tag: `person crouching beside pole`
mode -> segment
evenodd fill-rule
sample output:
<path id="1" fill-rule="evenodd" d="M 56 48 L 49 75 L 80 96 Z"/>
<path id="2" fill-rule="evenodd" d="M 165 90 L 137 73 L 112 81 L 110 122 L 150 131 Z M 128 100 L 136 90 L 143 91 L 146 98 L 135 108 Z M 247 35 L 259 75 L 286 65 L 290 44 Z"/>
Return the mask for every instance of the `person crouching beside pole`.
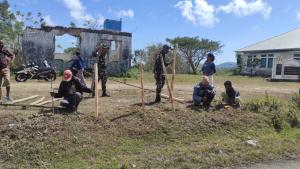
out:
<path id="1" fill-rule="evenodd" d="M 194 106 L 200 106 L 201 104 L 204 106 L 205 110 L 208 110 L 215 96 L 215 92 L 216 94 L 214 87 L 209 83 L 209 79 L 207 76 L 203 76 L 202 81 L 194 87 L 193 96 L 193 100 Z"/>
<path id="2" fill-rule="evenodd" d="M 82 101 L 83 97 L 83 92 L 90 93 L 92 93 L 92 90 L 83 85 L 80 81 L 80 79 L 72 75 L 72 72 L 69 70 L 65 70 L 63 74 L 62 81 L 60 84 L 59 88 L 58 93 L 50 92 L 51 96 L 57 98 L 63 98 L 65 99 L 60 102 L 61 106 L 66 108 L 69 112 L 73 112 L 76 111 L 79 104 Z"/>

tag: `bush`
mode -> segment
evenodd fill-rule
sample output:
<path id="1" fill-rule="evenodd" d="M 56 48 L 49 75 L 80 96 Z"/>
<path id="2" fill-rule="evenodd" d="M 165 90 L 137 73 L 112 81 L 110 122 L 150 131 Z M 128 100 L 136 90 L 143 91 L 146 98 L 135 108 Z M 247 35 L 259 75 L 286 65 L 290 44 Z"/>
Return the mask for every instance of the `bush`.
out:
<path id="1" fill-rule="evenodd" d="M 273 116 L 272 121 L 273 127 L 274 127 L 277 132 L 278 132 L 282 131 L 284 127 L 283 122 L 283 118 L 279 115 L 281 114 L 277 113 Z"/>
<path id="2" fill-rule="evenodd" d="M 127 78 L 137 78 L 138 77 L 139 71 L 138 67 L 133 67 L 131 68 L 125 72 L 123 73 L 122 73 L 120 77 Z"/>
<path id="3" fill-rule="evenodd" d="M 299 94 L 295 94 L 293 98 L 292 99 L 293 102 L 296 107 L 300 108 L 300 92 Z"/>
<path id="4" fill-rule="evenodd" d="M 287 121 L 290 125 L 292 128 L 299 127 L 300 127 L 300 123 L 297 117 L 296 112 L 298 110 L 290 109 L 288 114 L 287 115 Z"/>

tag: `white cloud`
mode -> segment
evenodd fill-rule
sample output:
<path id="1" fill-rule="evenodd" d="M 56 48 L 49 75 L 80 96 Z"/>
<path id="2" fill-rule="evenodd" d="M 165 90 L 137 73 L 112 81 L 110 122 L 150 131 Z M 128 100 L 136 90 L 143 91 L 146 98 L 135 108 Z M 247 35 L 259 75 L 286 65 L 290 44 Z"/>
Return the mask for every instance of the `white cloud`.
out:
<path id="1" fill-rule="evenodd" d="M 121 10 L 117 12 L 116 11 L 116 15 L 120 18 L 131 18 L 131 20 L 134 16 L 134 11 L 130 9 L 126 10 Z"/>
<path id="2" fill-rule="evenodd" d="M 56 26 L 56 23 L 52 20 L 50 15 L 46 15 L 44 18 L 44 20 L 46 24 L 46 25 L 51 26 Z"/>
<path id="3" fill-rule="evenodd" d="M 97 18 L 95 18 L 90 14 L 86 12 L 86 8 L 82 3 L 80 0 L 62 0 L 64 4 L 70 11 L 70 13 L 71 17 L 80 23 L 91 22 L 96 23 L 102 25 L 104 20 L 104 18 L 100 13 Z"/>
<path id="4" fill-rule="evenodd" d="M 230 13 L 234 15 L 239 17 L 243 17 L 259 13 L 262 14 L 265 19 L 268 19 L 271 13 L 272 9 L 272 7 L 267 3 L 263 0 L 249 0 L 251 1 L 243 0 L 232 0 L 229 4 L 222 6 L 219 7 L 218 10 L 226 13 Z"/>
<path id="5" fill-rule="evenodd" d="M 300 22 L 300 11 L 297 11 L 296 14 L 297 20 L 299 20 Z"/>
<path id="6" fill-rule="evenodd" d="M 219 20 L 215 15 L 215 9 L 214 5 L 210 5 L 206 0 L 181 0 L 174 6 L 177 8 L 181 10 L 181 15 L 194 24 L 194 25 L 208 27 L 213 27 L 217 22 L 218 24 Z"/>

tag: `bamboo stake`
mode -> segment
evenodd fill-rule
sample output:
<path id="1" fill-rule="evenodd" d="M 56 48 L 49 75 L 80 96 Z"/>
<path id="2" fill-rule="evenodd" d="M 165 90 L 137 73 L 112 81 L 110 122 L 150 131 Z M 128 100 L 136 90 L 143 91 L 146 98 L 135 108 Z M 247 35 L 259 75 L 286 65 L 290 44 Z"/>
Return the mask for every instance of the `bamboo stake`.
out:
<path id="1" fill-rule="evenodd" d="M 12 103 L 15 103 L 13 104 L 26 101 L 34 99 L 38 97 L 40 95 L 33 95 L 35 96 L 31 96 L 26 98 L 16 100 Z"/>
<path id="2" fill-rule="evenodd" d="M 177 55 L 176 57 L 177 52 L 176 54 L 177 50 L 177 44 L 176 47 L 174 51 L 173 58 L 173 67 L 172 76 L 171 89 L 173 93 L 174 91 L 174 84 L 176 73 L 176 59 Z"/>
<path id="3" fill-rule="evenodd" d="M 124 83 L 124 82 L 113 79 L 109 79 L 112 81 L 123 84 L 129 86 L 140 89 L 142 88 L 139 86 L 134 85 L 132 84 Z M 183 104 L 185 104 L 185 100 L 180 98 L 177 98 L 173 97 L 173 100 Z M 144 87 L 144 91 L 148 91 L 153 93 L 157 93 L 155 92 L 157 91 L 149 89 L 145 88 Z M 161 94 L 161 97 L 167 99 L 171 98 L 167 95 Z"/>
<path id="4" fill-rule="evenodd" d="M 35 105 L 41 102 L 46 98 L 44 97 L 43 97 L 38 100 L 31 103 L 29 104 L 31 105 Z"/>
<path id="5" fill-rule="evenodd" d="M 95 115 L 98 119 L 99 115 L 99 92 L 98 83 L 99 85 L 98 80 L 98 65 L 96 62 L 94 65 L 94 75 L 95 81 L 94 79 L 95 89 L 95 113 L 96 113 Z"/>
<path id="6" fill-rule="evenodd" d="M 48 100 L 37 104 L 35 104 L 40 106 L 41 105 L 50 104 L 48 103 L 53 103 L 54 105 L 54 102 L 59 101 L 64 99 L 61 98 L 56 98 L 58 99 L 54 99 Z"/>
<path id="7" fill-rule="evenodd" d="M 167 86 L 169 93 L 170 99 L 172 106 L 172 111 L 175 112 L 175 109 L 174 104 L 172 91 L 170 87 L 167 74 L 167 70 L 165 66 L 163 57 L 161 56 L 160 55 L 161 59 L 161 63 L 163 68 L 164 73 Z"/>
<path id="8" fill-rule="evenodd" d="M 140 74 L 141 88 L 141 93 L 142 107 L 143 111 L 145 111 L 144 95 L 144 75 L 143 64 L 140 64 Z"/>

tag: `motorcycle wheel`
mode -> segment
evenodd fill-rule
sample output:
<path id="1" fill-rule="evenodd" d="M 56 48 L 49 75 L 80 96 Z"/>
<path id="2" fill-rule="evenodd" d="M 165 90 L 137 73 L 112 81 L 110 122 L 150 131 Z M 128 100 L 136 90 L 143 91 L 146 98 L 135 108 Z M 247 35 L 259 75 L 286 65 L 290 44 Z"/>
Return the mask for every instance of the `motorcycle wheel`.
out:
<path id="1" fill-rule="evenodd" d="M 26 74 L 22 73 L 20 74 L 16 74 L 15 76 L 15 80 L 18 82 L 24 82 L 28 80 L 28 78 Z"/>
<path id="2" fill-rule="evenodd" d="M 56 73 L 51 73 L 44 79 L 47 81 L 51 81 L 51 78 L 53 82 L 54 81 L 56 80 Z"/>

